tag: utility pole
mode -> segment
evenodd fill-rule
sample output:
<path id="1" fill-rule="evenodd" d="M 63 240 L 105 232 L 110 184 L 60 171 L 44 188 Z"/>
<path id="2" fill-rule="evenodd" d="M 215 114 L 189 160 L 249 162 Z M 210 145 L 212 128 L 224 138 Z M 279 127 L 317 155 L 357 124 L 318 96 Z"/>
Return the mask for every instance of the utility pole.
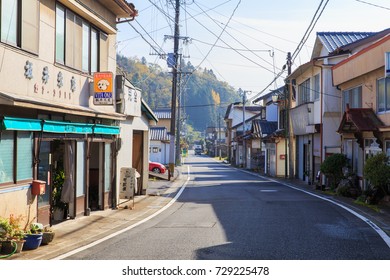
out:
<path id="1" fill-rule="evenodd" d="M 179 55 L 180 59 L 178 69 L 179 67 L 178 80 L 178 88 L 177 101 L 178 99 L 177 106 L 178 104 L 177 111 L 177 122 L 176 137 L 176 144 L 175 161 L 176 165 L 181 165 L 181 149 L 180 145 L 181 121 L 181 93 L 182 95 L 181 85 L 182 81 L 181 76 L 181 55 Z"/>
<path id="2" fill-rule="evenodd" d="M 288 178 L 290 173 L 290 176 L 292 176 L 292 167 L 291 152 L 290 148 L 291 148 L 290 140 L 289 125 L 289 109 L 290 97 L 289 86 L 285 86 L 284 93 L 285 91 L 285 155 L 286 153 L 285 160 L 285 178 Z M 287 57 L 287 69 L 288 77 L 291 73 L 291 67 L 292 63 L 291 59 L 291 52 L 288 52 Z M 288 167 L 290 167 L 290 172 L 288 172 Z M 290 163 L 289 165 L 287 164 Z"/>
<path id="3" fill-rule="evenodd" d="M 245 112 L 246 94 L 247 91 L 243 91 L 243 102 L 242 100 L 243 106 L 243 168 L 246 168 L 246 142 L 245 137 L 246 129 Z"/>
<path id="4" fill-rule="evenodd" d="M 175 18 L 174 41 L 174 64 L 172 70 L 173 77 L 172 78 L 172 90 L 171 113 L 171 123 L 170 140 L 169 163 L 169 181 L 172 174 L 174 174 L 175 160 L 175 130 L 176 122 L 175 124 L 176 118 L 176 103 L 177 81 L 177 77 L 178 57 L 179 39 L 180 33 L 179 26 L 180 4 L 180 0 L 176 0 L 175 9 Z"/>

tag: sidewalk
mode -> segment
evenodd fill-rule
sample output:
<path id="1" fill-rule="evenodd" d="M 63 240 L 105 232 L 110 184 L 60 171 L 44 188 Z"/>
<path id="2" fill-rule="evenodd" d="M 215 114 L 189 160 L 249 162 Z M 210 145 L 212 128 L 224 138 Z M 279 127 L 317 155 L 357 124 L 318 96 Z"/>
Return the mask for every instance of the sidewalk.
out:
<path id="1" fill-rule="evenodd" d="M 146 195 L 136 196 L 133 205 L 133 201 L 128 201 L 122 204 L 116 210 L 95 211 L 89 216 L 85 216 L 79 217 L 73 220 L 68 220 L 57 225 L 53 226 L 56 235 L 52 243 L 48 245 L 42 245 L 38 249 L 29 251 L 23 251 L 8 258 L 5 260 L 50 260 L 62 255 L 73 250 L 90 244 L 97 240 L 108 236 L 116 232 L 127 228 L 154 214 L 170 202 L 180 188 L 185 182 L 186 176 L 182 175 L 179 166 L 177 174 L 170 181 L 162 180 L 149 180 L 149 186 Z M 324 197 L 337 203 L 343 205 L 370 220 L 383 230 L 386 234 L 390 236 L 390 207 L 387 205 L 379 205 L 379 210 L 378 212 L 368 207 L 356 204 L 352 198 L 341 197 L 329 195 L 310 186 L 299 180 L 294 179 L 268 178 L 292 187 Z M 245 170 L 245 172 L 252 173 L 259 176 L 259 174 Z"/>
<path id="2" fill-rule="evenodd" d="M 55 232 L 55 238 L 49 245 L 41 245 L 38 249 L 32 250 L 27 250 L 13 255 L 5 260 L 50 260 L 76 249 L 90 244 L 100 239 L 108 236 L 114 233 L 132 226 L 158 211 L 170 202 L 185 181 L 178 167 L 176 173 L 170 181 L 150 179 L 146 195 L 136 196 L 134 200 L 134 205 L 132 200 L 119 205 L 117 209 L 110 209 L 102 211 L 93 211 L 90 216 L 83 216 L 62 222 L 52 227 Z"/>

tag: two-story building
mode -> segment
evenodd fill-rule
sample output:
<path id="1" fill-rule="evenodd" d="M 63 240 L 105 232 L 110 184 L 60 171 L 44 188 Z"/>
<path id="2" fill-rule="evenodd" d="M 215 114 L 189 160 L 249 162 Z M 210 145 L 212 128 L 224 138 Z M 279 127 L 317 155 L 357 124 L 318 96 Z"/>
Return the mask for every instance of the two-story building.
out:
<path id="1" fill-rule="evenodd" d="M 26 216 L 28 220 L 35 219 L 43 224 L 51 223 L 54 204 L 53 195 L 60 195 L 62 201 L 66 203 L 65 215 L 72 218 L 81 215 L 88 215 L 91 210 L 112 207 L 115 195 L 116 159 L 117 140 L 120 133 L 119 122 L 126 119 L 125 115 L 116 112 L 114 84 L 116 68 L 116 27 L 118 19 L 133 19 L 136 15 L 135 7 L 122 0 L 114 1 L 32 0 L 30 1 L 1 1 L 0 84 L 1 138 L 0 145 L 0 216 L 7 217 L 11 214 Z M 32 188 L 34 180 L 44 181 L 44 187 L 33 193 Z"/>
<path id="2" fill-rule="evenodd" d="M 358 176 L 359 184 L 362 189 L 366 189 L 367 185 L 364 179 L 363 168 L 366 160 L 369 156 L 381 152 L 385 152 L 389 157 L 390 153 L 390 80 L 389 76 L 390 72 L 389 66 L 390 56 L 390 30 L 384 30 L 371 38 L 370 43 L 360 50 L 332 67 L 332 74 L 334 86 L 340 90 L 341 94 L 341 107 L 342 117 L 337 130 L 341 137 L 341 146 L 342 152 L 348 157 L 351 170 Z"/>
<path id="3" fill-rule="evenodd" d="M 226 127 L 226 144 L 228 155 L 228 159 L 231 164 L 237 166 L 241 166 L 245 165 L 246 168 L 250 168 L 250 161 L 251 149 L 250 145 L 246 145 L 247 140 L 244 137 L 247 133 L 250 134 L 251 126 L 250 120 L 257 118 L 261 118 L 265 113 L 265 108 L 258 106 L 244 106 L 233 103 L 229 105 L 226 111 L 224 119 Z M 249 160 L 246 159 L 248 156 Z"/>
<path id="4" fill-rule="evenodd" d="M 290 86 L 289 94 L 290 106 L 289 112 L 290 134 L 291 143 L 289 151 L 294 163 L 293 170 L 296 177 L 309 183 L 313 183 L 320 169 L 321 164 L 328 155 L 341 152 L 341 147 L 340 138 L 336 133 L 341 115 L 341 97 L 338 89 L 332 84 L 332 67 L 345 59 L 362 48 L 367 42 L 363 39 L 372 37 L 376 33 L 358 32 L 318 32 L 316 39 L 311 60 L 296 69 L 285 79 Z M 344 47 L 344 51 L 340 50 Z"/>

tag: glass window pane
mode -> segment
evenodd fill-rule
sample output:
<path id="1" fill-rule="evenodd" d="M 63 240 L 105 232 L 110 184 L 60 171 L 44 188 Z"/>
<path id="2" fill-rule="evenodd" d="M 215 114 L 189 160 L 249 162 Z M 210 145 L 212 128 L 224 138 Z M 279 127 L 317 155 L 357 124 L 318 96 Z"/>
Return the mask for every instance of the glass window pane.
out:
<path id="1" fill-rule="evenodd" d="M 386 78 L 385 85 L 385 94 L 384 94 L 385 96 L 386 110 L 390 110 L 390 78 Z"/>
<path id="2" fill-rule="evenodd" d="M 21 47 L 26 50 L 36 53 L 38 53 L 39 43 L 39 1 L 35 0 L 28 1 L 22 1 L 22 27 L 21 31 L 22 38 Z"/>
<path id="3" fill-rule="evenodd" d="M 343 109 L 345 112 L 347 104 L 350 106 L 351 104 L 350 105 L 349 91 L 344 91 L 343 94 Z"/>
<path id="4" fill-rule="evenodd" d="M 63 64 L 65 61 L 65 10 L 62 6 L 58 5 L 57 4 L 56 11 L 56 62 L 58 62 Z"/>
<path id="5" fill-rule="evenodd" d="M 3 183 L 13 183 L 13 168 L 14 160 L 13 156 L 14 152 L 14 132 L 12 131 L 3 131 L 1 136 L 0 149 L 0 184 Z"/>
<path id="6" fill-rule="evenodd" d="M 89 30 L 90 30 L 89 26 L 87 23 L 83 22 L 82 27 L 82 71 L 89 73 L 89 50 L 90 38 L 90 34 Z"/>
<path id="7" fill-rule="evenodd" d="M 32 133 L 28 132 L 18 132 L 17 135 L 17 181 L 22 180 L 31 179 L 32 177 L 33 150 L 33 144 Z"/>
<path id="8" fill-rule="evenodd" d="M 320 95 L 320 76 L 318 73 L 314 78 L 314 99 L 317 100 L 319 99 Z"/>
<path id="9" fill-rule="evenodd" d="M 98 58 L 99 58 L 98 54 L 99 38 L 99 34 L 97 30 L 93 29 L 91 31 L 91 73 L 98 72 Z"/>
<path id="10" fill-rule="evenodd" d="M 76 29 L 75 23 L 76 17 L 74 13 L 67 9 L 66 14 L 66 27 L 65 25 L 66 31 L 66 37 L 65 46 L 66 50 L 65 63 L 67 66 L 74 67 L 74 55 L 75 38 L 75 32 L 76 34 L 75 27 Z"/>
<path id="11" fill-rule="evenodd" d="M 377 81 L 377 108 L 378 112 L 384 112 L 385 110 L 385 90 L 384 85 L 385 87 L 384 79 L 381 79 Z"/>
<path id="12" fill-rule="evenodd" d="M 15 45 L 17 44 L 17 0 L 2 0 L 1 3 L 1 41 L 7 43 Z"/>

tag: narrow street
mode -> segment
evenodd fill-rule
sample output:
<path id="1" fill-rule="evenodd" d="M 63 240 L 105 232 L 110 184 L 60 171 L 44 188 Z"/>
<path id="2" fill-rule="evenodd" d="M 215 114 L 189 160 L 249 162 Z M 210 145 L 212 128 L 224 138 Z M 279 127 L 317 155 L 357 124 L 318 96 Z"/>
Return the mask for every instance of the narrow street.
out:
<path id="1" fill-rule="evenodd" d="M 268 179 L 255 176 L 216 162 L 207 157 L 190 155 L 186 160 L 184 170 L 190 170 L 190 180 L 182 194 L 174 204 L 161 214 L 133 229 L 87 250 L 71 256 L 67 259 L 134 260 L 195 260 L 210 259 L 219 260 L 230 259 L 307 260 L 390 259 L 390 249 L 377 233 L 365 222 L 338 206 Z"/>

